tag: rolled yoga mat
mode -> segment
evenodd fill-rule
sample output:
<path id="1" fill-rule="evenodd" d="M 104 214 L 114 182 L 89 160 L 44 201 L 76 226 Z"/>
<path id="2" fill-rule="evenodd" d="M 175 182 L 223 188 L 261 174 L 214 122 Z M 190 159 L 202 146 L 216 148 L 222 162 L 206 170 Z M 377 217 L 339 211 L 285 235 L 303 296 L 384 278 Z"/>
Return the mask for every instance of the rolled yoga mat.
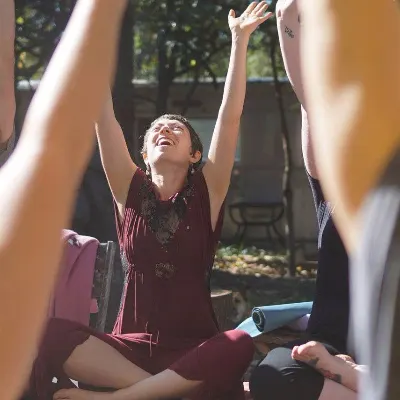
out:
<path id="1" fill-rule="evenodd" d="M 310 313 L 312 308 L 313 302 L 303 302 L 299 303 L 295 303 L 285 304 L 257 307 L 252 310 L 252 316 L 244 321 L 236 328 L 247 332 L 250 336 L 255 337 L 267 332 L 270 332 L 274 330 L 288 325 Z"/>

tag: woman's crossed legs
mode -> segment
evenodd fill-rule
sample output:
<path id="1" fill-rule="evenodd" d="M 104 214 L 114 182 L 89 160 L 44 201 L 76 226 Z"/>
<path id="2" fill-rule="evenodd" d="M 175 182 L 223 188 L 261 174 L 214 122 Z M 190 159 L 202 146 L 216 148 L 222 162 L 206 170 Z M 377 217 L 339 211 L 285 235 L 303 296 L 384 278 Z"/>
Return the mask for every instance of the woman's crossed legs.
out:
<path id="1" fill-rule="evenodd" d="M 167 399 L 184 395 L 191 392 L 200 386 L 202 382 L 186 380 L 173 371 L 167 369 L 155 375 L 150 374 L 131 362 L 113 347 L 94 336 L 90 336 L 88 340 L 76 348 L 64 364 L 64 371 L 70 378 L 93 386 L 120 389 L 115 392 L 109 393 L 102 393 L 78 389 L 62 389 L 55 393 L 54 399 L 88 400 L 107 399 Z"/>
<path id="2" fill-rule="evenodd" d="M 251 338 L 242 331 L 232 331 L 221 333 L 189 351 L 164 351 L 154 346 L 153 355 L 149 354 L 149 346 L 139 344 L 137 352 L 133 342 L 133 348 L 116 337 L 96 333 L 85 327 L 69 321 L 55 319 L 50 322 L 39 354 L 40 364 L 51 370 L 53 376 L 65 376 L 91 386 L 113 388 L 116 392 L 102 393 L 78 389 L 61 389 L 54 394 L 54 399 L 87 400 L 128 400 L 132 399 L 139 400 L 166 399 L 187 397 L 194 398 L 211 399 L 217 396 L 231 400 L 245 399 L 241 378 L 253 357 L 253 346 Z"/>

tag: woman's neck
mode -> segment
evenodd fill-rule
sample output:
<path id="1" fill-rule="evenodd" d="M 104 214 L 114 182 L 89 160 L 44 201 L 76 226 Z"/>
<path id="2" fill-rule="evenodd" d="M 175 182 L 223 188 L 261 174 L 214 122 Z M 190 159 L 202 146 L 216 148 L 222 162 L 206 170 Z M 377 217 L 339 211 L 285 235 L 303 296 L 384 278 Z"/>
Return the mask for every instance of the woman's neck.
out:
<path id="1" fill-rule="evenodd" d="M 156 188 L 161 200 L 168 200 L 172 196 L 179 192 L 185 184 L 187 177 L 187 169 L 177 168 L 169 168 L 168 171 L 158 171 L 152 168 L 152 181 Z"/>

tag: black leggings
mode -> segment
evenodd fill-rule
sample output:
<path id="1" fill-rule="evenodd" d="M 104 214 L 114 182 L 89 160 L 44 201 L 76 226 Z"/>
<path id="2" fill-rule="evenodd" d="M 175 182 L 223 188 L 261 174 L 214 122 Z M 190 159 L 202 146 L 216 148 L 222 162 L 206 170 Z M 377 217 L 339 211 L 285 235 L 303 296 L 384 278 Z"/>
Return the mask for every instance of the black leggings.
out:
<path id="1" fill-rule="evenodd" d="M 272 350 L 267 355 L 259 364 L 254 371 L 250 379 L 250 390 L 254 400 L 318 400 L 324 384 L 324 377 L 312 368 L 301 362 L 292 359 L 291 355 L 291 351 L 294 346 L 306 343 L 309 340 L 297 340 L 286 345 Z M 339 354 L 337 350 L 328 345 L 324 344 L 328 351 L 333 355 Z"/>
<path id="2" fill-rule="evenodd" d="M 347 353 L 347 341 L 349 310 L 349 300 L 348 257 L 334 223 L 332 217 L 331 207 L 324 197 L 318 180 L 308 175 L 316 209 L 319 234 L 318 235 L 318 273 L 313 307 L 307 330 L 307 339 L 290 343 L 285 346 L 272 350 L 255 369 L 250 380 L 250 388 L 254 400 L 303 400 L 318 400 L 324 384 L 324 377 L 306 364 L 291 359 L 291 350 L 293 346 L 305 343 L 309 340 L 316 340 L 324 344 L 329 343 L 326 347 L 331 354 Z"/>
<path id="3" fill-rule="evenodd" d="M 348 353 L 347 344 L 349 313 L 349 262 L 346 250 L 334 223 L 332 213 L 332 207 L 325 199 L 319 181 L 307 174 L 312 192 L 316 211 L 318 227 L 318 270 L 312 311 L 308 325 L 307 332 L 321 341 L 328 343 L 343 353 Z"/>

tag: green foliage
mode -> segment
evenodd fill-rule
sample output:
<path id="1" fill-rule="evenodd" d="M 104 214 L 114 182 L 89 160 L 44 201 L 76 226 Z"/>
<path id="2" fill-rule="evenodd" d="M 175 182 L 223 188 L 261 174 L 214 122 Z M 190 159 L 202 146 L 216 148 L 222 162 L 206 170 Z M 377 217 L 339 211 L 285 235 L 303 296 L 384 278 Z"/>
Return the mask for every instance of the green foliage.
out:
<path id="1" fill-rule="evenodd" d="M 182 0 L 152 1 L 143 0 L 136 3 L 135 44 L 135 77 L 141 79 L 157 80 L 161 77 L 171 80 L 181 77 L 188 78 L 212 78 L 225 76 L 229 60 L 230 34 L 227 19 L 228 12 L 232 8 L 239 14 L 247 7 L 248 1 L 239 0 L 233 1 L 223 1 L 201 0 L 184 1 Z M 252 37 L 249 52 L 248 77 L 270 76 L 272 72 L 267 48 L 270 35 L 276 35 L 275 20 L 273 19 L 262 26 Z"/>
<path id="2" fill-rule="evenodd" d="M 243 8 L 247 2 L 242 0 L 233 1 L 220 1 L 204 0 L 200 1 L 194 0 L 171 0 L 161 1 L 143 0 L 137 2 L 135 29 L 135 73 L 137 78 L 156 79 L 165 79 L 172 80 L 176 78 L 196 75 L 216 77 L 211 64 L 216 56 L 229 46 L 229 30 L 227 22 L 227 16 L 230 8 L 234 7 Z"/>
<path id="3" fill-rule="evenodd" d="M 17 80 L 26 79 L 36 79 L 40 78 L 44 70 L 65 27 L 75 2 L 75 0 L 15 0 L 16 12 L 16 74 Z"/>
<path id="4" fill-rule="evenodd" d="M 155 81 L 160 79 L 193 78 L 216 77 L 225 76 L 229 59 L 230 34 L 227 22 L 227 14 L 232 7 L 238 14 L 245 9 L 249 2 L 242 0 L 227 1 L 197 0 L 140 0 L 134 2 L 135 10 L 134 50 L 135 62 L 134 69 L 136 78 L 146 79 Z M 17 79 L 35 79 L 40 78 L 68 21 L 76 0 L 16 0 L 16 18 L 17 26 L 16 55 Z M 253 36 L 250 45 L 248 61 L 248 77 L 271 76 L 271 67 L 267 47 L 270 36 L 275 34 L 275 20 L 273 19 L 262 26 Z"/>

